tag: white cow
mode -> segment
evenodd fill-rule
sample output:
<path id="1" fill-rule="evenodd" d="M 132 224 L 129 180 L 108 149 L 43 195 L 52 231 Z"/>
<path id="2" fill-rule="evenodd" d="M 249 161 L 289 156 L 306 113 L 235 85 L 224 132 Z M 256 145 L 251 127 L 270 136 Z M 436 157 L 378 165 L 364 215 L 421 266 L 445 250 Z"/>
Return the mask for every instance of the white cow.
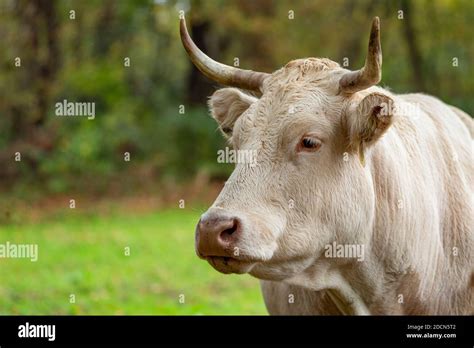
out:
<path id="1" fill-rule="evenodd" d="M 183 44 L 194 64 L 208 77 L 222 84 L 239 88 L 225 88 L 215 91 L 209 102 L 212 115 L 236 151 L 256 151 L 257 164 L 238 163 L 228 182 L 212 206 L 201 218 L 196 229 L 196 253 L 222 273 L 248 273 L 262 280 L 262 289 L 268 311 L 276 314 L 474 314 L 474 306 L 473 157 L 474 122 L 466 113 L 431 96 L 420 94 L 397 95 L 377 86 L 381 78 L 382 57 L 380 43 L 379 20 L 376 16 L 373 21 L 365 66 L 357 71 L 348 71 L 329 59 L 313 58 L 295 60 L 271 74 L 242 70 L 213 61 L 195 46 L 188 34 L 183 17 L 180 28 Z M 241 90 L 255 91 L 259 99 Z"/>

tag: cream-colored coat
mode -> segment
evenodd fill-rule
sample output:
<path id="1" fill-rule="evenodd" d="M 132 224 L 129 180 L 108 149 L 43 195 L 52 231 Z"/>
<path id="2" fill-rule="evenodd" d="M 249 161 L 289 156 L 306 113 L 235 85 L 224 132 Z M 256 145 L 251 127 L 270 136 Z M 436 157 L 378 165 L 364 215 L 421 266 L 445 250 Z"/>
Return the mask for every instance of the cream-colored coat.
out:
<path id="1" fill-rule="evenodd" d="M 473 143 L 474 126 L 471 116 L 430 96 L 419 94 L 397 95 L 377 86 L 348 96 L 340 92 L 338 81 L 346 71 L 330 60 L 311 58 L 293 61 L 274 73 L 264 83 L 262 96 L 258 99 L 233 88 L 217 90 L 209 102 L 213 116 L 236 150 L 257 150 L 258 156 L 257 167 L 239 163 L 212 208 L 235 213 L 242 217 L 244 230 L 239 249 L 251 261 L 243 270 L 262 280 L 262 289 L 268 311 L 273 314 L 473 314 L 474 310 Z M 364 261 L 349 257 L 333 258 L 325 256 L 324 250 L 334 242 L 343 245 L 359 245 L 364 247 Z M 301 138 L 308 134 L 320 140 L 322 146 L 316 151 L 298 151 Z"/>

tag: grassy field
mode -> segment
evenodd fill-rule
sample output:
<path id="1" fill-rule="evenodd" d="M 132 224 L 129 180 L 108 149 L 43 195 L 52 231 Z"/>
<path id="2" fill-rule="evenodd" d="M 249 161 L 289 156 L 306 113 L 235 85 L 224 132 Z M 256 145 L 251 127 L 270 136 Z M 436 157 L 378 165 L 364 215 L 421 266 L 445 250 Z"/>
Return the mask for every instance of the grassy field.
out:
<path id="1" fill-rule="evenodd" d="M 12 259 L 0 258 L 0 314 L 85 314 L 90 315 L 139 314 L 168 315 L 205 314 L 266 314 L 257 279 L 247 276 L 223 275 L 213 269 L 205 262 L 197 258 L 194 251 L 194 227 L 200 213 L 183 209 L 176 209 L 150 213 L 124 215 L 120 213 L 102 214 L 76 214 L 70 209 L 68 213 L 33 224 L 28 222 L 0 227 L 0 243 L 37 243 L 39 250 L 38 262 L 32 262 L 28 259 Z M 130 256 L 125 255 L 125 247 L 130 247 Z M 75 303 L 70 303 L 71 295 L 75 295 Z"/>

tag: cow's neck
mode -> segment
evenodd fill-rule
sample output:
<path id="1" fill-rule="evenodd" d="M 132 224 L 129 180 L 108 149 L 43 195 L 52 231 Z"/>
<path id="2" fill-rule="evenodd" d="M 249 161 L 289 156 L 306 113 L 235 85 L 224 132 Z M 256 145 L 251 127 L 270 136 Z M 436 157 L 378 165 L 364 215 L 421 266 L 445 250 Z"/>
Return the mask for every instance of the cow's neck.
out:
<path id="1" fill-rule="evenodd" d="M 336 267 L 329 261 L 323 260 L 314 264 L 304 272 L 285 281 L 288 284 L 295 285 L 311 291 L 326 291 L 329 297 L 342 314 L 349 315 L 369 315 L 371 314 L 364 298 L 360 294 L 364 292 L 354 287 L 349 279 L 343 273 L 340 268 Z"/>
<path id="2" fill-rule="evenodd" d="M 371 314 L 364 301 L 358 294 L 348 283 L 340 283 L 338 288 L 332 288 L 327 290 L 328 295 L 343 315 L 369 315 Z"/>

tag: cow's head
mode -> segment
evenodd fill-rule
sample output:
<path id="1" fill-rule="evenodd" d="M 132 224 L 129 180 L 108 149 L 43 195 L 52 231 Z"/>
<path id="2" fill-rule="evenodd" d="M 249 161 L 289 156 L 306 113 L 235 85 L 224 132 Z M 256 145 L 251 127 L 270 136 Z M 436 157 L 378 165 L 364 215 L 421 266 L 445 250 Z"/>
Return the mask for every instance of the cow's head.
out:
<path id="1" fill-rule="evenodd" d="M 201 218 L 196 229 L 196 253 L 222 273 L 249 273 L 261 279 L 280 280 L 297 275 L 323 257 L 324 247 L 336 240 L 340 243 L 366 243 L 374 217 L 374 192 L 368 165 L 374 145 L 392 122 L 390 93 L 374 86 L 380 81 L 382 60 L 378 16 L 373 21 L 365 67 L 356 71 L 348 71 L 329 59 L 312 58 L 295 60 L 271 74 L 238 69 L 214 61 L 197 48 L 188 35 L 184 19 L 181 19 L 181 36 L 183 44 L 193 62 L 202 73 L 213 80 L 231 87 L 217 90 L 209 100 L 210 109 L 222 132 L 235 150 L 257 153 L 256 163 L 239 163 L 211 208 Z M 241 90 L 253 91 L 254 95 L 245 93 Z"/>

